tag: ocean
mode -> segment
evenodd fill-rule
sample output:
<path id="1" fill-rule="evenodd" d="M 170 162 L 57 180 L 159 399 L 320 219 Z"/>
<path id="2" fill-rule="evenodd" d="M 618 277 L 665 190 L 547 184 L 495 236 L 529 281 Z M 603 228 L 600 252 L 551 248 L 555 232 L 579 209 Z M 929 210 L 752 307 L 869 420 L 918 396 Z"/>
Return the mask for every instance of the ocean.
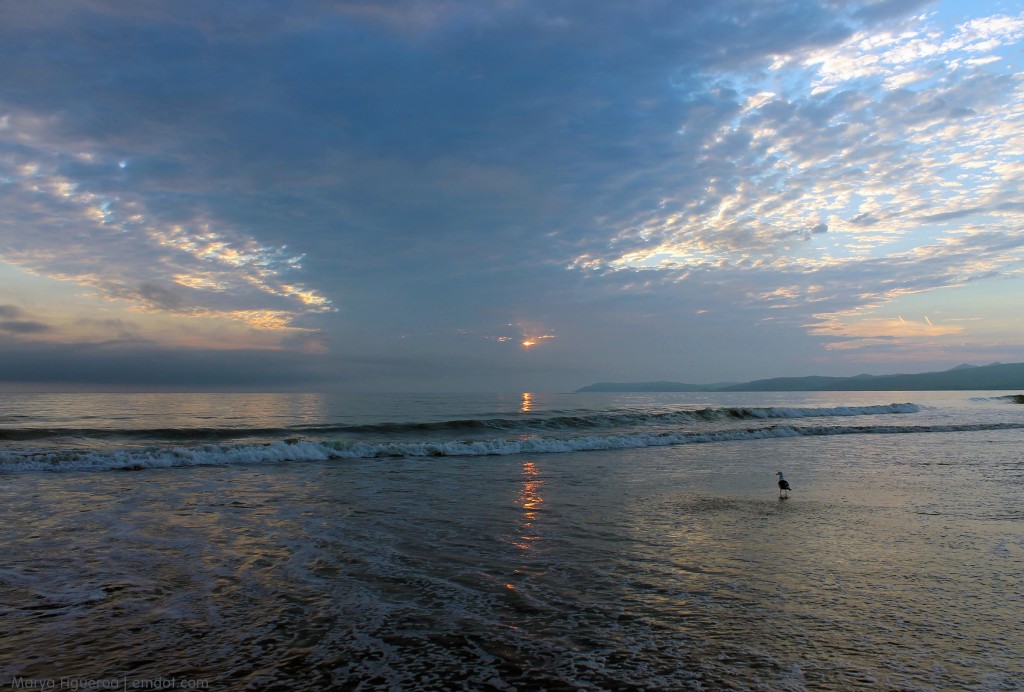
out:
<path id="1" fill-rule="evenodd" d="M 1024 689 L 1024 408 L 1009 392 L 829 392 L 825 393 L 515 394 L 505 395 L 155 394 L 8 394 L 0 403 L 0 689 L 701 690 Z M 775 477 L 782 470 L 793 490 L 781 500 Z"/>

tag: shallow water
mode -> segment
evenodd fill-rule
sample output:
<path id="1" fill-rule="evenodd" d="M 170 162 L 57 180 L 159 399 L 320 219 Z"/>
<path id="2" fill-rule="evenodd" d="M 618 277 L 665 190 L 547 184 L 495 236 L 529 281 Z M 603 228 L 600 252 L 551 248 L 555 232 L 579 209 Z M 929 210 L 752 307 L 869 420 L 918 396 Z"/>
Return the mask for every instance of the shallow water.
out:
<path id="1" fill-rule="evenodd" d="M 1020 428 L 943 432 L 783 437 L 604 451 L 473 457 L 354 459 L 97 472 L 29 472 L 1 476 L 0 683 L 58 678 L 205 681 L 210 688 L 491 689 L 1024 689 L 1024 634 L 1019 624 L 1024 598 L 1024 469 Z M 792 499 L 779 501 L 773 475 L 782 468 L 793 485 Z"/>

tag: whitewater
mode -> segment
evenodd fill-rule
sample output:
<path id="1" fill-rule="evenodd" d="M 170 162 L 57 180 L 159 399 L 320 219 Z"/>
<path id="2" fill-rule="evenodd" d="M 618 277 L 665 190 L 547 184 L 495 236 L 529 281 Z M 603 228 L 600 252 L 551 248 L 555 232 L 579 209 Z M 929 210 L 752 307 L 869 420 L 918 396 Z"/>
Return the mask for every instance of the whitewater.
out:
<path id="1" fill-rule="evenodd" d="M 498 402 L 472 417 L 415 419 L 419 411 L 409 410 L 404 421 L 346 422 L 342 419 L 268 426 L 264 420 L 202 418 L 196 425 L 185 422 L 175 427 L 146 427 L 147 416 L 119 416 L 99 427 L 91 411 L 77 420 L 67 414 L 59 421 L 9 413 L 0 419 L 0 440 L 6 443 L 0 454 L 0 472 L 54 470 L 136 470 L 159 467 L 394 457 L 467 457 L 611 450 L 781 437 L 905 433 L 1024 427 L 1020 420 L 896 425 L 881 421 L 891 415 L 921 413 L 922 405 L 906 403 L 806 407 L 786 406 L 675 406 L 663 404 L 599 409 L 588 403 L 601 395 L 588 395 L 573 409 L 533 410 L 533 404 L 514 418 Z M 869 419 L 869 423 L 835 423 L 832 419 Z"/>
<path id="2" fill-rule="evenodd" d="M 45 685 L 48 680 L 113 681 L 125 688 L 171 679 L 208 689 L 285 686 L 298 689 L 1019 689 L 1024 687 L 1024 638 L 1017 622 L 1024 599 L 1024 408 L 1012 392 L 856 392 L 850 393 L 396 395 L 300 394 L 17 394 L 0 399 L 0 685 Z M 774 474 L 782 469 L 794 488 L 790 499 L 779 500 Z"/>

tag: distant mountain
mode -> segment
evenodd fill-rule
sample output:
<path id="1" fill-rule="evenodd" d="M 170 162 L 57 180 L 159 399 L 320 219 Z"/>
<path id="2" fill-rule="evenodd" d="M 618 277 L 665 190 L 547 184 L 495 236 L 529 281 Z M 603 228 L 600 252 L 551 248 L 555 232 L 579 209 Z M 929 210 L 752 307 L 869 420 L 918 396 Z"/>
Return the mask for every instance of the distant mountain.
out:
<path id="1" fill-rule="evenodd" d="M 703 392 L 718 391 L 731 392 L 754 391 L 892 391 L 909 390 L 913 391 L 946 390 L 1003 390 L 1024 389 L 1024 363 L 1005 364 L 995 363 L 984 366 L 960 365 L 945 371 L 912 374 L 872 375 L 863 374 L 852 377 L 811 376 L 770 378 L 738 384 L 713 384 L 699 385 L 670 382 L 598 383 L 576 390 L 580 392 Z"/>

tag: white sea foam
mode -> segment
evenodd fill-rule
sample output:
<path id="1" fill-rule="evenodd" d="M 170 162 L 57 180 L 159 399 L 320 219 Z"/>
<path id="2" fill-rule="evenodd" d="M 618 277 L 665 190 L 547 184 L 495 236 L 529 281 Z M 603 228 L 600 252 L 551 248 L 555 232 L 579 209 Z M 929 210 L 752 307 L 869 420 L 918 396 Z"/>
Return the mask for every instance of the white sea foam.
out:
<path id="1" fill-rule="evenodd" d="M 103 451 L 87 450 L 69 450 L 49 451 L 37 450 L 0 452 L 0 471 L 140 470 L 147 468 L 159 468 L 212 465 L 277 463 L 287 461 L 305 461 L 324 460 L 338 456 L 323 445 L 313 442 L 300 441 L 296 442 L 279 442 L 263 445 L 205 445 L 190 447 L 123 449 Z"/>
<path id="2" fill-rule="evenodd" d="M 22 436 L 0 440 L 4 562 L 0 569 L 0 616 L 9 634 L 0 645 L 1 679 L 147 677 L 166 670 L 203 675 L 212 687 L 537 689 L 854 688 L 966 689 L 1024 688 L 1018 602 L 1008 588 L 1022 571 L 1018 459 L 1024 426 L 1020 405 L 967 401 L 968 394 L 919 395 L 918 405 L 859 406 L 893 400 L 859 393 L 710 397 L 636 397 L 596 398 L 564 397 L 520 413 L 517 403 L 429 409 L 419 402 L 358 417 L 282 406 L 287 415 L 253 418 L 214 398 L 223 417 L 168 420 L 158 407 L 99 422 L 80 415 L 33 421 L 39 428 L 74 423 L 76 430 L 55 440 L 22 427 Z M 52 469 L 156 468 L 138 473 L 16 472 L 20 465 Z M 778 500 L 774 474 L 781 467 L 797 490 L 791 500 Z"/>
<path id="3" fill-rule="evenodd" d="M 672 424 L 704 423 L 718 421 L 843 417 L 918 413 L 923 407 L 913 403 L 892 403 L 881 405 L 820 407 L 753 406 L 658 408 L 654 410 L 614 409 L 603 411 L 556 411 L 525 416 L 486 416 L 466 418 L 349 424 L 339 422 L 306 424 L 278 427 L 239 425 L 234 419 L 226 426 L 190 425 L 153 427 L 139 426 L 65 427 L 61 425 L 0 425 L 0 439 L 15 441 L 48 440 L 71 438 L 110 441 L 118 440 L 163 442 L 168 445 L 250 439 L 265 439 L 269 440 L 321 435 L 390 435 L 484 431 L 522 432 L 563 431 Z"/>
<path id="4" fill-rule="evenodd" d="M 760 418 L 794 418 L 817 417 L 839 417 L 869 415 L 900 414 L 916 413 L 922 410 L 922 406 L 912 403 L 892 403 L 883 405 L 822 407 L 744 407 L 724 410 L 733 410 L 743 413 L 743 417 Z"/>
<path id="5" fill-rule="evenodd" d="M 726 429 L 697 432 L 647 432 L 563 437 L 527 436 L 470 441 L 417 441 L 401 442 L 297 441 L 250 445 L 204 445 L 193 447 L 154 447 L 105 451 L 85 450 L 42 451 L 38 450 L 0 452 L 0 472 L 107 470 L 139 470 L 153 468 L 269 463 L 355 459 L 445 457 L 476 457 L 527 454 L 535 455 L 609 450 L 806 436 L 893 434 L 974 431 L 1024 428 L 1024 422 L 944 425 L 860 426 L 768 425 L 756 428 Z"/>

